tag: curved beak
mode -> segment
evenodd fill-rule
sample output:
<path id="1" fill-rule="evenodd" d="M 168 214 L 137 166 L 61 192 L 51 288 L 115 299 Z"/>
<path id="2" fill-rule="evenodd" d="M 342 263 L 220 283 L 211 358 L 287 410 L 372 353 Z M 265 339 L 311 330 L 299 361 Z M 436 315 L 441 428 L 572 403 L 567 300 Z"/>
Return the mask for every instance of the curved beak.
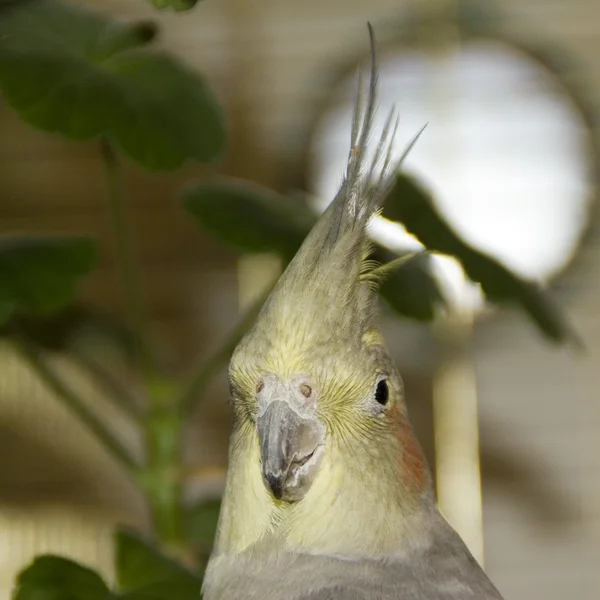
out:
<path id="1" fill-rule="evenodd" d="M 277 399 L 270 402 L 263 413 L 257 418 L 257 428 L 261 449 L 263 479 L 275 498 L 290 501 L 301 499 L 310 486 L 324 442 L 325 428 L 316 416 L 302 416 L 284 399 Z"/>

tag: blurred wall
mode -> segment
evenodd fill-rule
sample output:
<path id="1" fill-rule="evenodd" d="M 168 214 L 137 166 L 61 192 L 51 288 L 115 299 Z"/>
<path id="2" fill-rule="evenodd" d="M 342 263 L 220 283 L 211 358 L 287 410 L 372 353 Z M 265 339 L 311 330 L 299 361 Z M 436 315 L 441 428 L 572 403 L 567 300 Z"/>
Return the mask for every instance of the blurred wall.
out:
<path id="1" fill-rule="evenodd" d="M 379 24 L 400 16 L 407 4 L 393 0 L 345 0 L 290 2 L 267 0 L 205 0 L 191 14 L 158 14 L 141 0 L 88 0 L 80 2 L 128 18 L 154 18 L 164 26 L 160 43 L 208 76 L 227 109 L 231 128 L 230 148 L 223 162 L 207 169 L 191 166 L 172 176 L 149 176 L 128 165 L 127 176 L 146 293 L 157 334 L 164 343 L 165 357 L 174 372 L 182 372 L 196 355 L 207 356 L 236 320 L 238 301 L 236 258 L 189 221 L 178 204 L 177 191 L 186 179 L 225 170 L 283 190 L 304 178 L 299 168 L 309 122 L 318 103 L 323 101 L 332 67 L 365 50 L 365 21 Z M 481 325 L 472 350 L 481 402 L 483 466 L 486 567 L 507 599 L 563 599 L 568 593 L 590 600 L 600 592 L 600 304 L 600 240 L 594 237 L 574 269 L 564 299 L 590 349 L 582 362 L 544 345 L 522 316 L 504 313 Z M 0 367 L 0 597 L 7 598 L 15 571 L 40 551 L 60 552 L 110 571 L 110 537 L 113 524 L 123 520 L 143 527 L 147 519 L 139 497 L 119 469 L 13 356 L 3 350 Z M 81 298 L 102 308 L 121 310 L 105 204 L 101 164 L 95 144 L 72 144 L 36 132 L 19 122 L 10 109 L 0 103 L 0 232 L 23 230 L 89 233 L 98 239 L 101 249 L 100 268 L 81 286 Z M 516 33 L 555 41 L 570 50 L 587 69 L 589 89 L 600 98 L 599 36 L 600 4 L 594 0 L 504 0 L 500 3 Z M 428 331 L 420 325 L 390 321 L 385 332 L 405 376 L 410 407 L 428 455 L 432 457 L 430 383 L 436 360 L 435 346 Z M 196 464 L 224 464 L 229 423 L 223 378 L 213 386 L 212 398 L 201 406 L 187 452 Z M 106 407 L 106 414 L 127 437 L 129 429 Z M 98 391 L 85 389 L 92 402 Z"/>

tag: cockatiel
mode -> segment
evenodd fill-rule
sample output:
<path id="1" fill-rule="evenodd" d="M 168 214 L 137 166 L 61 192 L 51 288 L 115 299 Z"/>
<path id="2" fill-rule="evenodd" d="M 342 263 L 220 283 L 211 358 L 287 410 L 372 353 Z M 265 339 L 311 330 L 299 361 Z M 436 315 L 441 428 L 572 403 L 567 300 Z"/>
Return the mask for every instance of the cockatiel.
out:
<path id="1" fill-rule="evenodd" d="M 377 79 L 374 41 L 371 29 L 372 64 L 368 98 L 359 90 L 355 109 L 347 167 L 340 191 L 308 236 L 266 302 L 256 322 L 234 351 L 230 365 L 230 385 L 234 416 L 227 480 L 213 553 L 208 566 L 203 587 L 204 600 L 502 600 L 500 595 L 462 542 L 437 509 L 427 466 L 408 419 L 401 378 L 391 359 L 376 322 L 377 281 L 383 269 L 368 260 L 370 249 L 365 230 L 369 219 L 377 211 L 393 183 L 399 164 L 390 159 L 395 128 L 392 114 L 369 161 L 364 155 L 373 125 Z"/>

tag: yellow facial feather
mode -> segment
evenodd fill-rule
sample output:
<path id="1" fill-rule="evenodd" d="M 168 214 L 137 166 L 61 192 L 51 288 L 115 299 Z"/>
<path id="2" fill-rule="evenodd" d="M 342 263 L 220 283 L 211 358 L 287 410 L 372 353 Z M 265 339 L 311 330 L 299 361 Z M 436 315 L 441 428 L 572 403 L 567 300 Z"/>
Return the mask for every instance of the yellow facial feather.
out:
<path id="1" fill-rule="evenodd" d="M 374 445 L 367 449 L 338 441 L 335 437 L 329 437 L 323 463 L 310 490 L 301 501 L 291 504 L 275 501 L 265 487 L 260 474 L 260 455 L 255 432 L 247 425 L 234 432 L 228 481 L 236 484 L 229 487 L 223 505 L 219 525 L 217 553 L 238 554 L 268 536 L 276 535 L 288 548 L 308 552 L 333 554 L 337 553 L 373 556 L 385 555 L 392 549 L 401 545 L 403 537 L 410 535 L 411 528 L 417 524 L 413 518 L 413 500 L 398 493 L 399 470 L 398 449 L 393 447 L 394 443 Z"/>

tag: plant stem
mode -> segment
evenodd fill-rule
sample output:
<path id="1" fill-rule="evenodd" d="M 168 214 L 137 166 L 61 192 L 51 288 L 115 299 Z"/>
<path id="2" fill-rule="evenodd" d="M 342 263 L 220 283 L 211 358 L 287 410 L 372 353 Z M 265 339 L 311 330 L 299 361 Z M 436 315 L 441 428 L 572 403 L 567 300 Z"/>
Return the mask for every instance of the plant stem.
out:
<path id="1" fill-rule="evenodd" d="M 133 258 L 130 229 L 127 219 L 123 185 L 117 158 L 108 140 L 102 137 L 101 144 L 102 155 L 107 185 L 107 190 L 111 219 L 115 237 L 117 263 L 121 285 L 125 300 L 128 317 L 131 323 L 136 341 L 139 363 L 147 382 L 152 380 L 155 372 L 155 365 L 148 337 L 147 317 L 142 297 L 141 287 L 139 279 L 139 270 Z"/>
<path id="2" fill-rule="evenodd" d="M 10 339 L 13 347 L 45 384 L 79 419 L 96 437 L 111 454 L 128 470 L 135 473 L 139 470 L 139 465 L 126 449 L 114 438 L 103 423 L 87 408 L 85 404 L 77 394 L 67 387 L 58 374 L 44 358 L 38 348 L 25 337 L 21 336 Z"/>
<path id="3" fill-rule="evenodd" d="M 181 458 L 181 437 L 184 424 L 178 411 L 173 411 L 173 388 L 161 376 L 152 352 L 148 332 L 147 316 L 143 302 L 138 268 L 134 261 L 131 246 L 131 234 L 127 218 L 123 186 L 117 158 L 108 140 L 102 139 L 101 147 L 106 176 L 109 205 L 116 243 L 116 254 L 121 284 L 125 298 L 128 316 L 135 335 L 139 365 L 144 381 L 148 405 L 142 424 L 145 439 L 146 459 L 144 468 L 138 472 L 137 481 L 143 492 L 151 513 L 154 529 L 158 539 L 167 548 L 181 548 L 183 541 L 181 497 L 182 486 L 173 475 L 178 471 Z"/>
<path id="4" fill-rule="evenodd" d="M 140 483 L 145 492 L 157 536 L 163 544 L 176 547 L 181 544 L 183 539 L 181 497 L 182 499 L 182 485 L 178 476 L 181 458 L 181 436 L 184 422 L 179 413 L 171 409 L 172 389 L 154 390 L 154 401 L 151 411 L 147 414 L 144 423 L 145 439 L 147 451 L 147 467 L 141 475 Z"/>
<path id="5" fill-rule="evenodd" d="M 186 386 L 178 402 L 181 413 L 187 415 L 192 413 L 207 387 L 218 370 L 229 358 L 238 343 L 256 318 L 261 308 L 271 291 L 271 286 L 266 293 L 262 294 L 246 311 L 226 340 L 216 352 L 207 360 L 200 363 Z"/>

